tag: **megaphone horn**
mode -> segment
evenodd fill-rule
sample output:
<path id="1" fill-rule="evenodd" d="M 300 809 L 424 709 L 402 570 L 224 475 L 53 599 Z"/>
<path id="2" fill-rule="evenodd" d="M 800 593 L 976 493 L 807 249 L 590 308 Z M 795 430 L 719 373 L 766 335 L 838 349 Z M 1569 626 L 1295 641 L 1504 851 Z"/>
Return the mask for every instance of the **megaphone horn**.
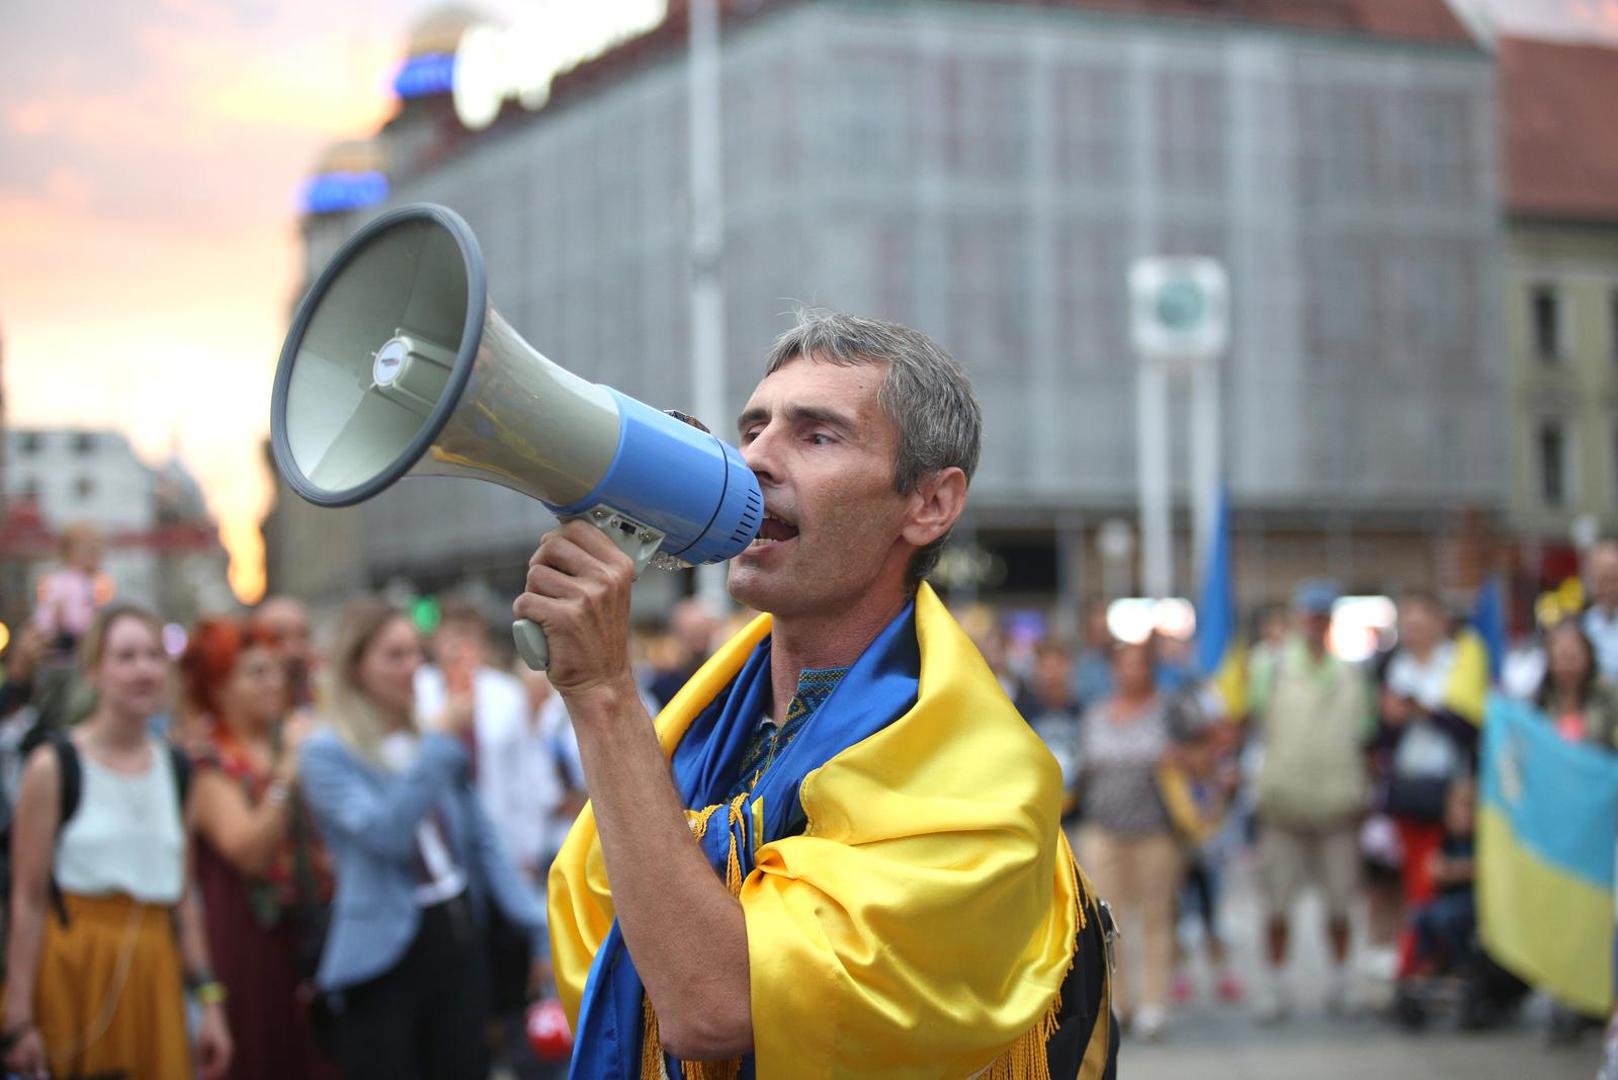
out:
<path id="1" fill-rule="evenodd" d="M 610 387 L 579 378 L 530 347 L 488 303 L 484 262 L 473 232 L 457 214 L 441 205 L 413 204 L 385 213 L 362 228 L 338 250 L 301 303 L 281 352 L 272 398 L 272 452 L 278 469 L 296 494 L 322 507 L 348 506 L 373 497 L 406 475 L 463 476 L 501 484 L 541 501 L 561 519 L 583 518 L 598 526 L 635 561 L 637 576 L 647 565 L 686 566 L 728 560 L 754 540 L 763 518 L 763 500 L 757 481 L 737 450 L 687 418 L 661 412 Z M 525 619 L 513 624 L 518 651 L 535 671 L 549 666 L 543 632 Z"/>

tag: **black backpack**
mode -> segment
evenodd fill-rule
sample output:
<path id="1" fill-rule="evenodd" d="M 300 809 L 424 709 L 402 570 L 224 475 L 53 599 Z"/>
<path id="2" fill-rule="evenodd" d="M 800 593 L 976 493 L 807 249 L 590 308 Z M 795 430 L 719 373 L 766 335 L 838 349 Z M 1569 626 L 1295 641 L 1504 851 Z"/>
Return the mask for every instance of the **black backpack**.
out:
<path id="1" fill-rule="evenodd" d="M 80 801 L 83 783 L 82 765 L 76 748 L 66 733 L 60 730 L 52 730 L 41 741 L 50 745 L 56 758 L 59 774 L 59 819 L 56 836 L 59 845 L 62 831 L 75 813 Z M 174 744 L 164 744 L 170 756 L 171 771 L 183 820 L 189 787 L 191 764 L 188 755 Z M 70 921 L 60 887 L 52 873 L 49 882 L 50 903 L 62 926 L 66 927 Z"/>

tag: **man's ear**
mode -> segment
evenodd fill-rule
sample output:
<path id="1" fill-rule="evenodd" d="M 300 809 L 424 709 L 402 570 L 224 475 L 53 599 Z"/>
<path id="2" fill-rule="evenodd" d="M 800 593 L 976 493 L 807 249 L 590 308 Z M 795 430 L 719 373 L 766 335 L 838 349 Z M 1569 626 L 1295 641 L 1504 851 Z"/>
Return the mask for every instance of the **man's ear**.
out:
<path id="1" fill-rule="evenodd" d="M 909 513 L 901 534 L 904 540 L 918 548 L 923 548 L 947 533 L 961 515 L 966 502 L 967 478 L 962 468 L 952 466 L 933 473 L 922 479 L 916 490 L 909 497 Z"/>

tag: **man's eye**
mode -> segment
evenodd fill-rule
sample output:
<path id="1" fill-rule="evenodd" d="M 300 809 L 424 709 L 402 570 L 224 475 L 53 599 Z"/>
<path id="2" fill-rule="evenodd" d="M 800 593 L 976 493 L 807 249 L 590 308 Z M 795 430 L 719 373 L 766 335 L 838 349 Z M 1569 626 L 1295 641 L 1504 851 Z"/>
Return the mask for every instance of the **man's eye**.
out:
<path id="1" fill-rule="evenodd" d="M 819 432 L 809 434 L 808 439 L 812 445 L 829 445 L 835 441 L 829 434 Z"/>

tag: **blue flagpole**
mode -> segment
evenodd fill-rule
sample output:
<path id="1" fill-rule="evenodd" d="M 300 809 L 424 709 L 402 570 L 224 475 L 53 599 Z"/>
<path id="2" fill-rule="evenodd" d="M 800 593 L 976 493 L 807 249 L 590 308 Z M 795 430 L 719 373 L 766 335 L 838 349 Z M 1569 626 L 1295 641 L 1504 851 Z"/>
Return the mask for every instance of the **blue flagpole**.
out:
<path id="1" fill-rule="evenodd" d="M 1218 492 L 1214 528 L 1210 538 L 1211 548 L 1204 562 L 1204 580 L 1197 611 L 1197 641 L 1196 656 L 1199 673 L 1205 678 L 1210 678 L 1218 671 L 1236 636 L 1237 620 L 1231 566 L 1229 504 L 1226 492 L 1222 486 Z"/>
<path id="2" fill-rule="evenodd" d="M 1506 618 L 1502 581 L 1499 574 L 1491 574 L 1484 581 L 1478 590 L 1472 622 L 1473 627 L 1483 642 L 1488 653 L 1491 681 L 1498 682 L 1507 645 Z"/>

